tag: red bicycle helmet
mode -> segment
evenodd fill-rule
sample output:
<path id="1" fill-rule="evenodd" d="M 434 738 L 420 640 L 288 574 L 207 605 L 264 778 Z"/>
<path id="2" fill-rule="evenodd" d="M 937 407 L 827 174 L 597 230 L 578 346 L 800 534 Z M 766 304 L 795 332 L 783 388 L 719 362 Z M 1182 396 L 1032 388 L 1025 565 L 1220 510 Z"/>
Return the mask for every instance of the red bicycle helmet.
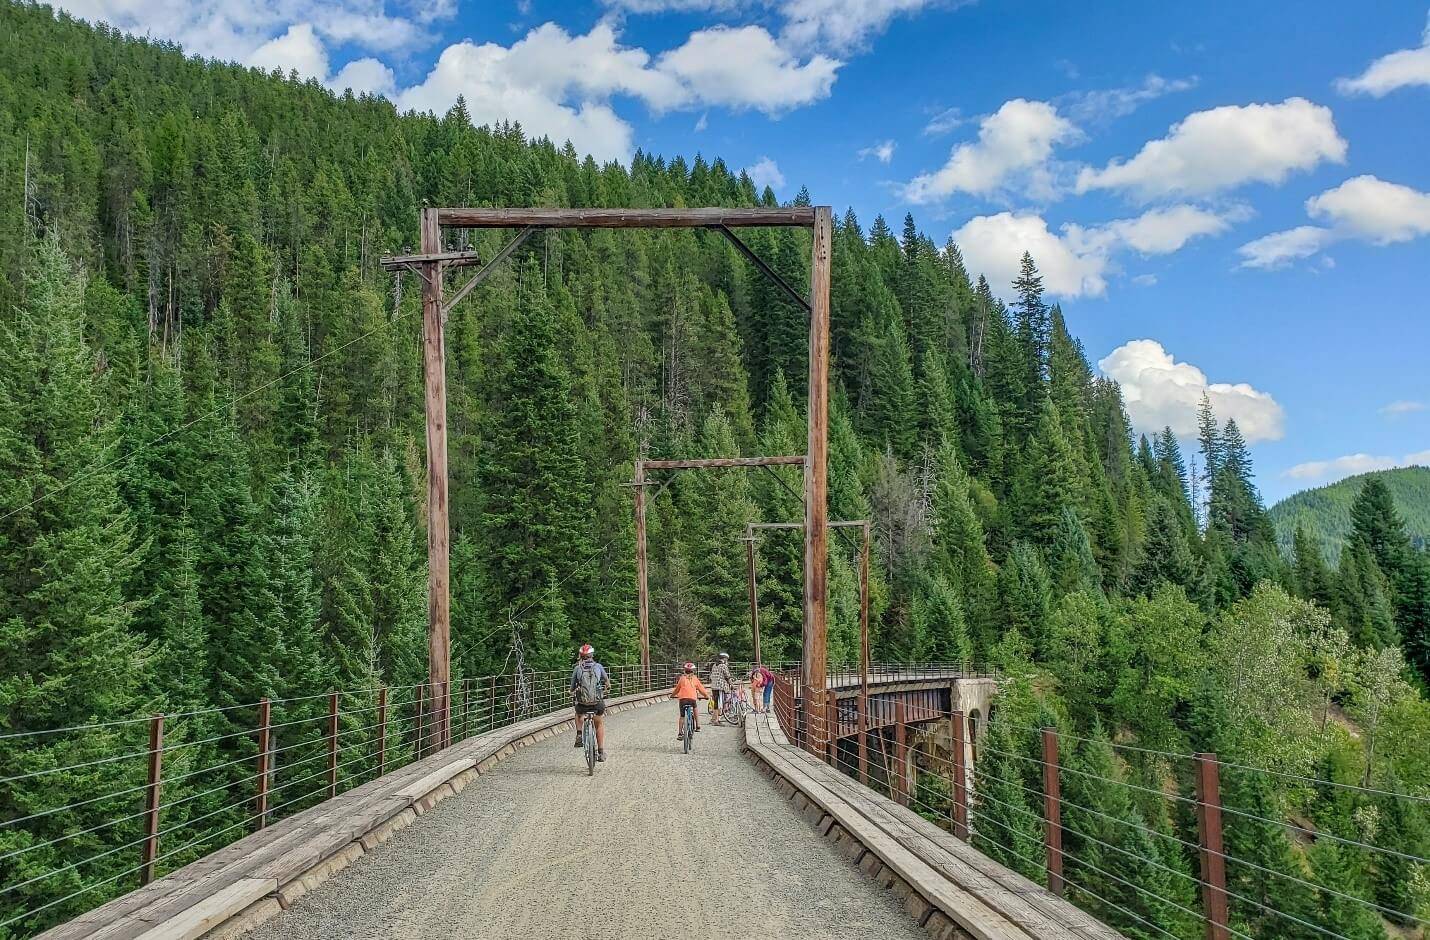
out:
<path id="1" fill-rule="evenodd" d="M 689 673 L 693 673 L 695 670 L 695 664 L 692 662 L 685 662 L 683 666 L 684 672 Z"/>
<path id="2" fill-rule="evenodd" d="M 579 654 L 582 659 L 593 658 L 595 650 L 591 644 L 585 644 L 580 647 Z"/>

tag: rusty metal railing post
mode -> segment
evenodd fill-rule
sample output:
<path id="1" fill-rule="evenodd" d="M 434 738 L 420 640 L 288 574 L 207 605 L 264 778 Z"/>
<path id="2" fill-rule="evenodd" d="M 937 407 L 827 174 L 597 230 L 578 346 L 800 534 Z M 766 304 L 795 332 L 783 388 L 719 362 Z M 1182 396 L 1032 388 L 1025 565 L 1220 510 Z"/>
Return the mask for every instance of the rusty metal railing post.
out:
<path id="1" fill-rule="evenodd" d="M 422 757 L 425 729 L 425 697 L 426 687 L 425 683 L 417 685 L 415 694 L 414 711 L 414 726 L 413 760 L 417 760 Z"/>
<path id="2" fill-rule="evenodd" d="M 907 805 L 909 784 L 907 777 L 906 718 L 906 704 L 901 696 L 895 703 L 895 773 L 892 787 L 895 800 L 903 805 Z"/>
<path id="3" fill-rule="evenodd" d="M 271 701 L 267 698 L 263 698 L 259 705 L 258 749 L 257 766 L 257 790 L 256 813 L 259 830 L 265 828 L 267 823 L 268 797 L 270 775 L 271 731 Z"/>
<path id="4" fill-rule="evenodd" d="M 858 734 L 857 753 L 857 764 L 859 782 L 867 787 L 869 781 L 868 774 L 868 751 L 867 736 L 869 728 L 868 715 L 869 700 L 866 692 L 861 690 L 857 703 L 857 730 Z"/>
<path id="5" fill-rule="evenodd" d="M 328 767 L 327 771 L 328 785 L 328 795 L 330 799 L 336 796 L 337 790 L 338 733 L 339 692 L 331 692 L 329 696 L 328 735 Z"/>
<path id="6" fill-rule="evenodd" d="M 826 753 L 829 764 L 837 770 L 838 762 L 838 711 L 837 698 L 831 689 L 827 694 L 825 710 Z"/>
<path id="7" fill-rule="evenodd" d="M 437 751 L 451 746 L 452 742 L 451 722 L 452 714 L 452 707 L 450 689 L 450 679 L 442 682 L 442 695 L 441 702 L 443 710 L 441 727 L 438 731 Z"/>
<path id="8" fill-rule="evenodd" d="M 164 719 L 163 714 L 155 714 L 150 718 L 149 730 L 148 771 L 146 792 L 145 829 L 145 838 L 142 849 L 142 866 L 140 874 L 140 886 L 149 884 L 154 876 L 159 840 L 160 805 L 162 781 L 162 766 Z"/>
<path id="9" fill-rule="evenodd" d="M 1045 728 L 1041 730 L 1044 795 L 1045 847 L 1047 857 L 1046 866 L 1049 890 L 1060 897 L 1063 892 L 1063 861 L 1058 741 L 1055 729 Z"/>
<path id="10" fill-rule="evenodd" d="M 386 751 L 387 711 L 387 688 L 384 686 L 379 689 L 377 711 L 377 778 L 385 775 Z"/>
<path id="11" fill-rule="evenodd" d="M 462 681 L 462 714 L 461 739 L 465 739 L 468 735 L 469 710 L 470 702 L 470 680 L 465 678 Z"/>
<path id="12" fill-rule="evenodd" d="M 953 749 L 953 780 L 952 787 L 953 809 L 953 832 L 955 836 L 966 841 L 969 837 L 968 822 L 968 804 L 966 754 L 966 720 L 963 711 L 953 711 L 951 717 Z"/>
<path id="13" fill-rule="evenodd" d="M 1197 800 L 1197 813 L 1204 909 L 1206 922 L 1205 940 L 1228 940 L 1228 904 L 1226 890 L 1218 763 L 1214 753 L 1203 752 L 1195 755 Z"/>

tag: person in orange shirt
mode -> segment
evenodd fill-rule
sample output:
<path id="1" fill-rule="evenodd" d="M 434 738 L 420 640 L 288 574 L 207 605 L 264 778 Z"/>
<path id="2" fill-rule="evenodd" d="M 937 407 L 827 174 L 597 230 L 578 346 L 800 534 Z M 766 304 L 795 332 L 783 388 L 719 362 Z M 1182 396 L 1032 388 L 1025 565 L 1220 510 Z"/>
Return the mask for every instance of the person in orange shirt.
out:
<path id="1" fill-rule="evenodd" d="M 684 707 L 689 704 L 694 716 L 694 730 L 699 732 L 699 712 L 696 706 L 697 698 L 711 698 L 710 693 L 697 676 L 694 662 L 686 662 L 683 667 L 683 673 L 677 679 L 670 697 L 678 700 L 679 707 L 677 718 L 677 740 L 681 738 Z"/>

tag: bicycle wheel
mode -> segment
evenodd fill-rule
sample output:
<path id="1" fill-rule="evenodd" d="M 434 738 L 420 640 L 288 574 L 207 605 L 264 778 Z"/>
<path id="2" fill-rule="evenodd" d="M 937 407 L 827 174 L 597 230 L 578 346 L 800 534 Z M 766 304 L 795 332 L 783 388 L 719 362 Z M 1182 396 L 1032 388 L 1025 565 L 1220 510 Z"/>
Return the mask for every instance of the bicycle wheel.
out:
<path id="1" fill-rule="evenodd" d="M 693 713 L 688 708 L 684 714 L 683 733 L 683 747 L 684 753 L 689 753 L 693 745 Z"/>
<path id="2" fill-rule="evenodd" d="M 597 745 L 594 727 L 594 722 L 589 719 L 584 723 L 584 736 L 585 754 L 588 770 L 588 776 L 593 775 L 597 756 Z"/>
<path id="3" fill-rule="evenodd" d="M 731 726 L 738 726 L 741 713 L 738 700 L 733 698 L 728 692 L 722 704 L 721 713 L 721 719 Z"/>

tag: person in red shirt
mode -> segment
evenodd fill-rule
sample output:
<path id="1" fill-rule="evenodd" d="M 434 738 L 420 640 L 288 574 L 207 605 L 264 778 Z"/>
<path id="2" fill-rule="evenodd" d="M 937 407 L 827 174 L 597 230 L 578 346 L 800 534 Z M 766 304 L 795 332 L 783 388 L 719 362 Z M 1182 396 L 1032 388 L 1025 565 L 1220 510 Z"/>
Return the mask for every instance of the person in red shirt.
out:
<path id="1" fill-rule="evenodd" d="M 681 738 L 682 728 L 681 724 L 684 708 L 688 703 L 694 715 L 694 730 L 699 731 L 699 712 L 695 705 L 698 698 L 710 698 L 710 692 L 699 679 L 693 662 L 685 662 L 683 672 L 677 679 L 670 697 L 678 700 L 677 729 L 677 739 Z"/>

